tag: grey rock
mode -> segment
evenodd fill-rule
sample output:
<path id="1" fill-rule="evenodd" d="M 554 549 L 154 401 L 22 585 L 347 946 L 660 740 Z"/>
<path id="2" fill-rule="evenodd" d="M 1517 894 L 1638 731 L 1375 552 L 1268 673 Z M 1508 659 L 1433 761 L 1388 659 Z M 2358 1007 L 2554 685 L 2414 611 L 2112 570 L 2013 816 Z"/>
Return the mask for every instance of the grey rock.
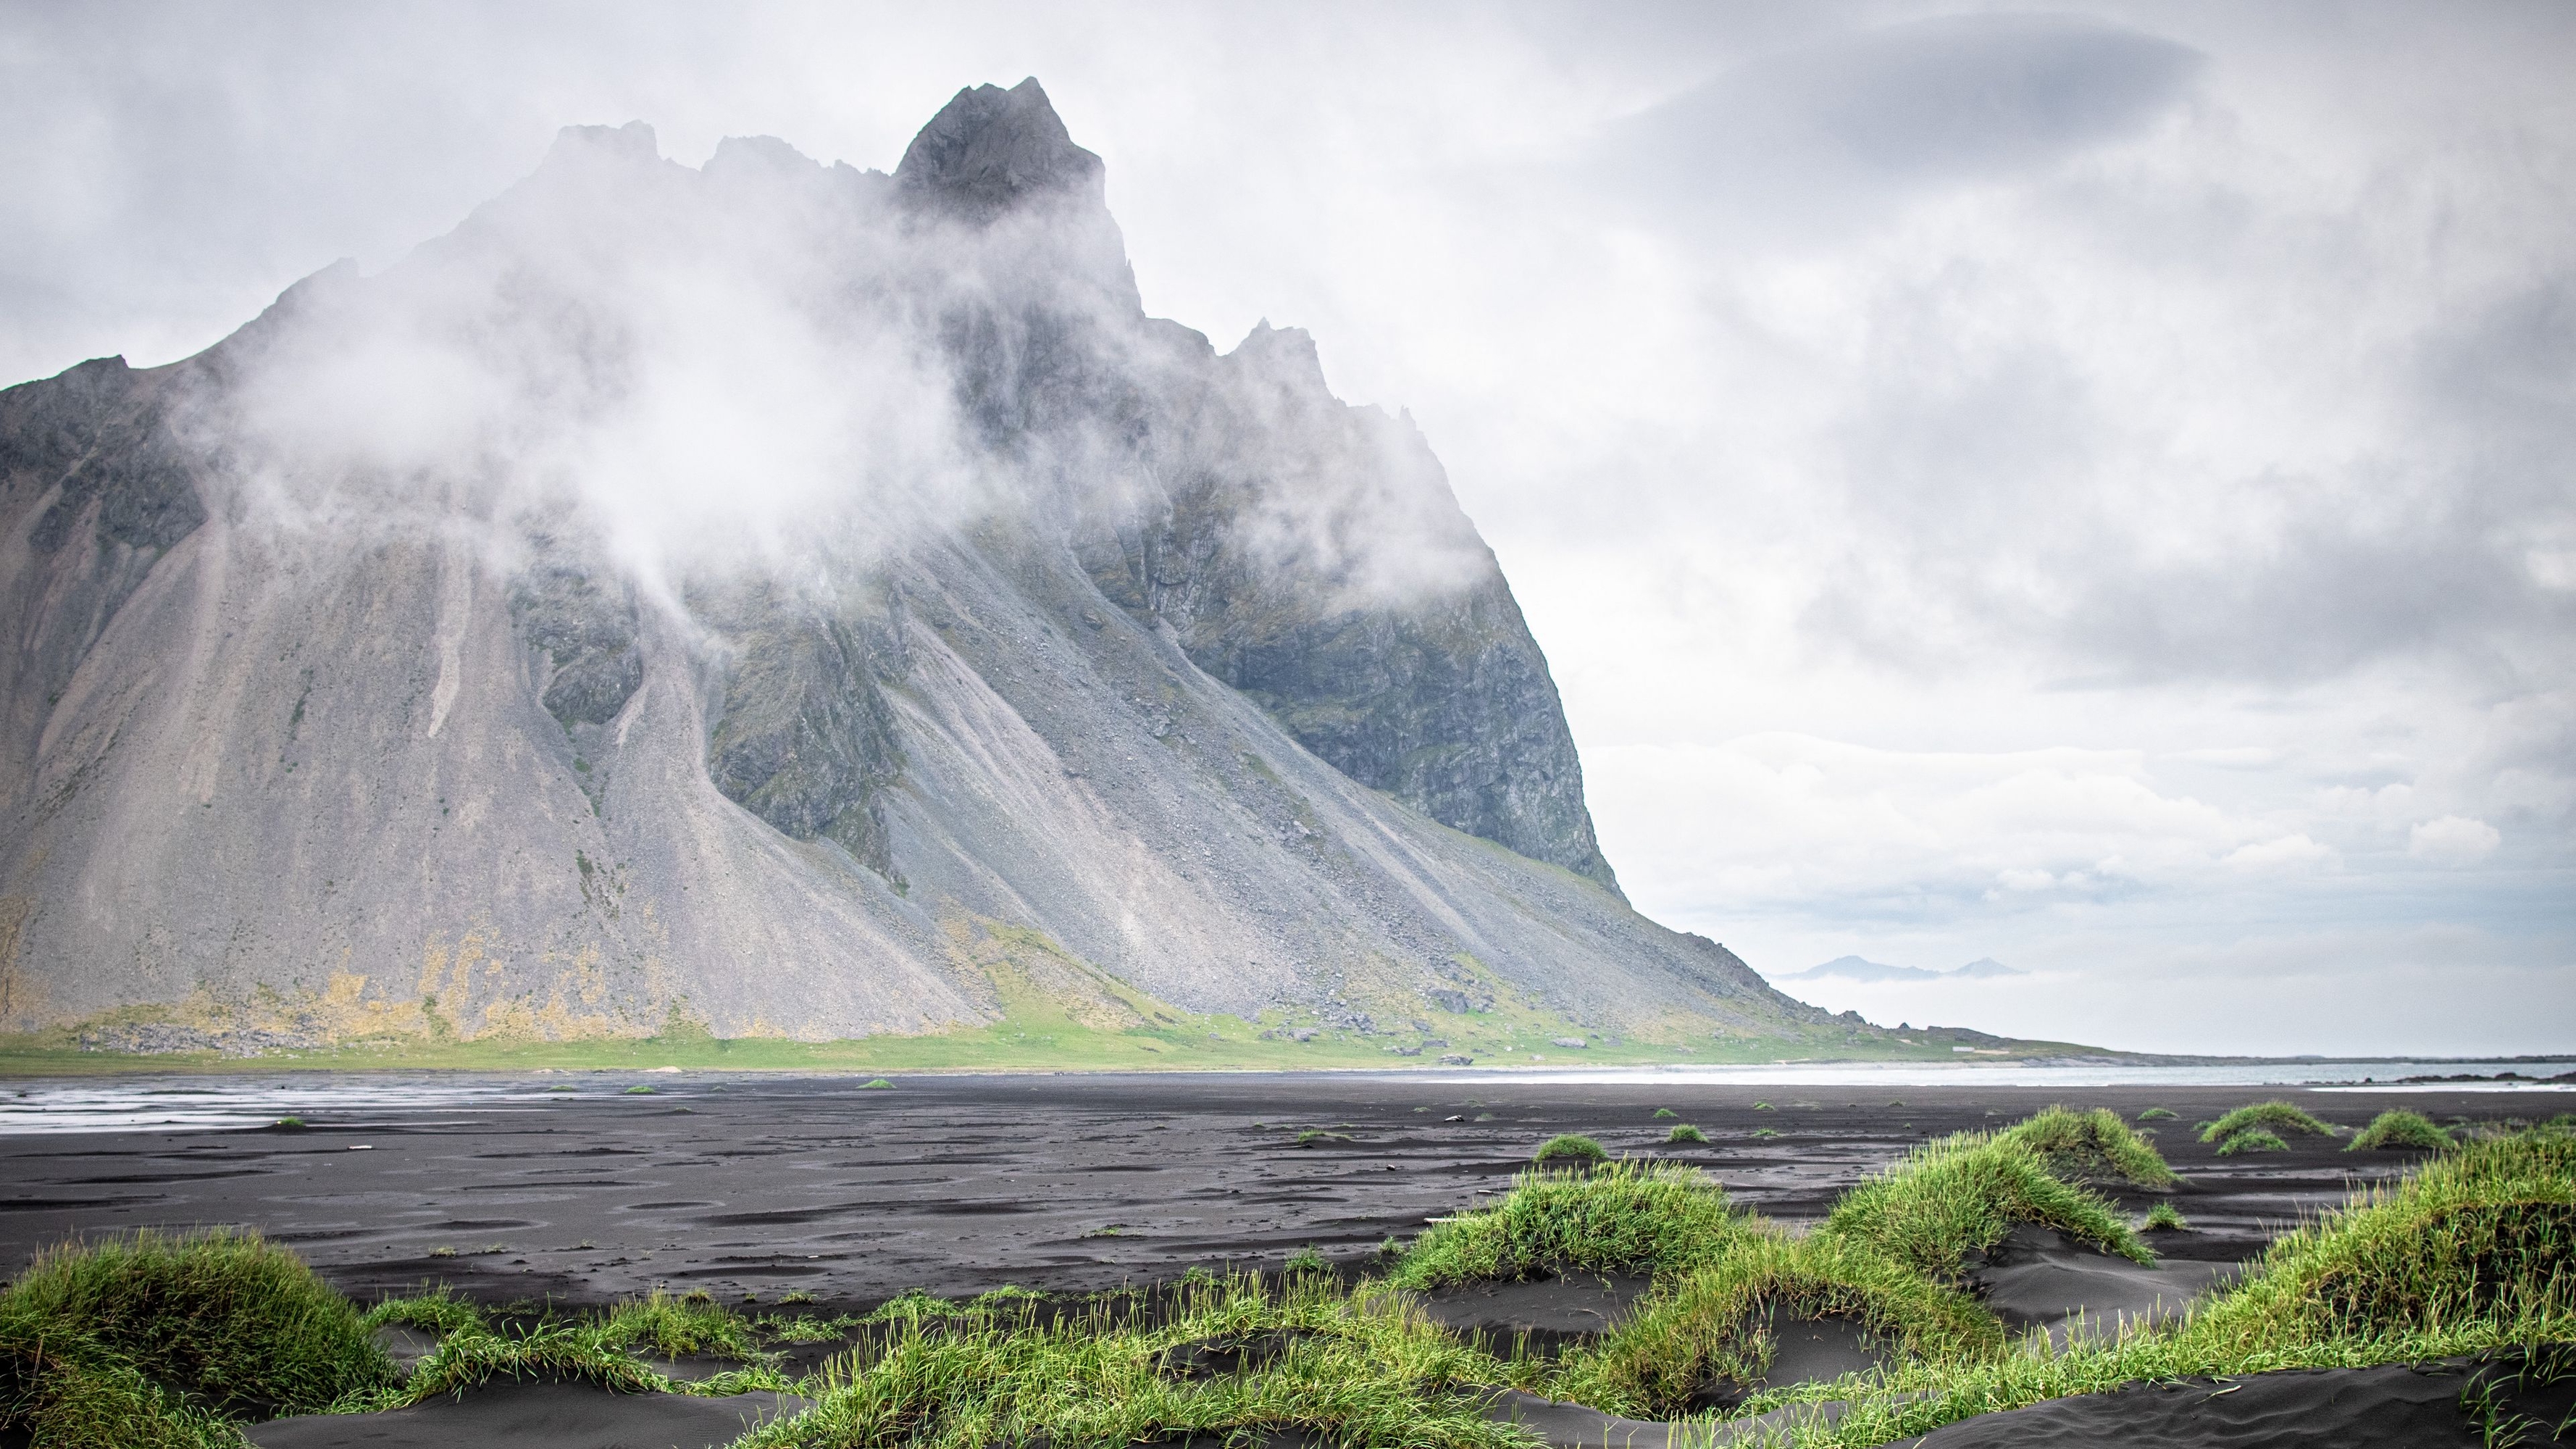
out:
<path id="1" fill-rule="evenodd" d="M 568 732 L 583 724 L 602 725 L 614 719 L 643 681 L 643 663 L 635 608 L 625 582 L 595 565 L 585 566 L 562 556 L 553 539 L 541 535 L 535 539 L 539 560 L 511 586 L 508 606 L 526 641 L 546 657 L 539 698 Z"/>
<path id="2" fill-rule="evenodd" d="M 1099 156 L 1074 144 L 1038 81 L 1032 77 L 1007 90 L 991 85 L 964 88 L 914 137 L 893 175 L 906 202 L 978 221 L 989 221 L 1030 197 L 1069 192 L 1086 201 L 1100 198 L 1105 173 Z"/>
<path id="3" fill-rule="evenodd" d="M 708 750 L 708 776 L 722 793 L 794 839 L 830 838 L 878 874 L 892 876 L 891 845 L 879 795 L 900 774 L 902 759 L 893 713 L 871 671 L 871 654 L 864 631 L 845 621 L 814 617 L 758 589 L 750 599 L 727 605 L 720 616 L 738 621 Z M 877 661 L 901 658 L 889 643 L 874 651 Z"/>
<path id="4" fill-rule="evenodd" d="M 173 438 L 153 389 L 141 386 L 121 356 L 79 364 L 61 376 L 58 389 L 15 398 L 14 416 L 0 422 L 0 474 L 9 475 L 12 485 L 56 489 L 28 536 L 39 553 L 60 549 L 87 519 L 100 542 L 154 550 L 168 549 L 203 523 L 207 514 L 191 480 L 188 456 Z"/>
<path id="5" fill-rule="evenodd" d="M 1209 372 L 1195 408 L 1154 451 L 1157 474 L 1175 481 L 1120 528 L 1081 543 L 1093 579 L 1108 598 L 1171 624 L 1194 664 L 1263 705 L 1306 748 L 1366 786 L 1386 791 L 1440 822 L 1618 889 L 1583 800 L 1580 765 L 1546 662 L 1491 554 L 1456 504 L 1440 467 L 1409 420 L 1342 404 L 1327 391 L 1311 338 L 1264 324 Z M 1402 551 L 1423 577 L 1391 582 L 1387 560 L 1367 546 L 1389 497 L 1401 498 L 1401 527 L 1377 548 Z"/>

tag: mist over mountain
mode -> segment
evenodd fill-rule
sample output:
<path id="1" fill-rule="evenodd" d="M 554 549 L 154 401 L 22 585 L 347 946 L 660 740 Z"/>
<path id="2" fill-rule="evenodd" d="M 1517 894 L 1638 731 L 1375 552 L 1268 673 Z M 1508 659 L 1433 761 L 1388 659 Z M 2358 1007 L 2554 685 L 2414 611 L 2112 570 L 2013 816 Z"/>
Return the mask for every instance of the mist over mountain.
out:
<path id="1" fill-rule="evenodd" d="M 1073 143 L 1036 82 L 960 91 L 888 174 L 814 162 L 774 138 L 729 139 L 701 170 L 665 161 L 645 126 L 567 128 L 534 174 L 379 276 L 329 268 L 200 356 L 146 371 L 106 358 L 0 395 L 0 1031 L 152 1017 L 203 1040 L 634 1036 L 682 1022 L 723 1036 L 856 1037 L 991 1021 L 1009 992 L 1035 989 L 1110 1023 L 1172 1007 L 1376 1025 L 1499 1002 L 1657 1040 L 1822 1024 L 1712 941 L 1666 930 L 1630 910 L 1598 845 L 1556 687 L 1503 576 L 1410 419 L 1333 398 L 1309 336 L 1264 324 L 1230 351 L 1142 310 L 1096 157 Z"/>

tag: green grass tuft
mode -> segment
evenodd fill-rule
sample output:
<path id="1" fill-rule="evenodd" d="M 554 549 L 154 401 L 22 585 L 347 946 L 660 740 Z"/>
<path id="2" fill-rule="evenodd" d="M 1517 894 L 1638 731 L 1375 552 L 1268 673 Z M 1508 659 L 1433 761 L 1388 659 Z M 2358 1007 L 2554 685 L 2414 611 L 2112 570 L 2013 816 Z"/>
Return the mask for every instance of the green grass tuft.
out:
<path id="1" fill-rule="evenodd" d="M 2161 1107 L 2150 1107 L 2138 1114 L 2138 1120 L 2142 1122 L 2148 1121 L 2171 1120 L 2176 1118 L 2177 1114 Z"/>
<path id="2" fill-rule="evenodd" d="M 1961 1419 L 2070 1395 L 2104 1392 L 2126 1384 L 2304 1368 L 2413 1362 L 2576 1340 L 2576 1279 L 2565 1267 L 2576 1244 L 2576 1137 L 2544 1131 L 2470 1145 L 2432 1161 L 2404 1182 L 2357 1196 L 2344 1208 L 2277 1241 L 2243 1285 L 2204 1301 L 2181 1322 L 2162 1329 L 2137 1329 L 2061 1351 L 2029 1349 L 1988 1361 L 1904 1366 L 1851 1397 L 1851 1410 L 1828 1431 L 1800 1442 L 1854 1449 L 1921 1435 Z M 1792 1393 L 1759 1396 L 1742 1407 L 1752 1412 L 1798 1396 Z M 1849 1391 L 1818 1387 L 1808 1397 Z"/>
<path id="3" fill-rule="evenodd" d="M 657 1291 L 642 1299 L 618 1304 L 596 1331 L 599 1342 L 632 1351 L 640 1347 L 666 1359 L 690 1355 L 726 1357 L 740 1362 L 753 1358 L 758 1350 L 748 1326 L 738 1316 L 706 1299 L 673 1297 Z"/>
<path id="4" fill-rule="evenodd" d="M 1658 1107 L 1652 1115 L 1657 1120 L 1677 1118 L 1678 1113 L 1667 1107 Z"/>
<path id="5" fill-rule="evenodd" d="M 2220 1156 L 2230 1156 L 2253 1152 L 2289 1151 L 2289 1144 L 2274 1132 L 2260 1128 L 2250 1128 L 2228 1136 L 2217 1149 Z"/>
<path id="6" fill-rule="evenodd" d="M 1544 1164 L 1554 1162 L 1577 1163 L 1598 1163 L 1606 1160 L 1607 1154 L 1596 1140 L 1580 1134 L 1562 1134 L 1551 1139 L 1542 1145 L 1533 1156 L 1533 1163 Z"/>
<path id="7" fill-rule="evenodd" d="M 885 1090 L 894 1088 L 894 1083 L 882 1076 L 861 1084 L 861 1090 Z"/>
<path id="8" fill-rule="evenodd" d="M 1964 1133 L 1924 1146 L 1844 1195 L 1818 1231 L 1872 1248 L 1936 1281 L 1957 1281 L 1969 1255 L 2000 1244 L 2018 1223 L 2033 1223 L 2147 1264 L 2155 1257 L 2104 1200 L 2051 1174 L 2043 1157 L 2008 1133 Z"/>
<path id="9" fill-rule="evenodd" d="M 2454 1145 L 2453 1139 L 2429 1119 L 2415 1112 L 2399 1109 L 2382 1112 L 2348 1144 L 2346 1150 L 2447 1149 Z"/>
<path id="10" fill-rule="evenodd" d="M 2271 1100 L 2238 1108 L 2201 1127 L 2200 1140 L 2205 1143 L 2220 1143 L 2250 1130 L 2264 1130 L 2275 1134 L 2288 1133 L 2331 1137 L 2336 1130 L 2289 1101 Z"/>
<path id="11" fill-rule="evenodd" d="M 1701 1129 L 1691 1124 L 1679 1124 L 1672 1128 L 1667 1139 L 1669 1144 L 1705 1144 L 1709 1140 Z"/>
<path id="12" fill-rule="evenodd" d="M 323 1284 L 299 1258 L 252 1233 L 217 1229 L 171 1236 L 149 1231 L 44 1251 L 0 1298 L 0 1424 L 51 1425 L 36 1441 L 69 1445 L 124 1443 L 94 1436 L 101 1415 L 134 1412 L 145 1439 L 177 1443 L 221 1417 L 320 1411 L 345 1393 L 392 1383 L 396 1372 L 350 1304 Z"/>
<path id="13" fill-rule="evenodd" d="M 2152 1205 L 2145 1217 L 2143 1228 L 2148 1231 L 2182 1231 L 2188 1228 L 2187 1220 L 2171 1202 L 2158 1202 Z"/>
<path id="14" fill-rule="evenodd" d="M 1520 1430 L 1484 1419 L 1470 1385 L 1501 1382 L 1505 1367 L 1430 1323 L 1405 1298 L 1377 1287 L 1346 1294 L 1329 1274 L 1297 1274 L 1274 1288 L 1244 1274 L 1184 1282 L 1151 1318 L 1099 1308 L 1068 1317 L 1042 1316 L 1028 1303 L 944 1304 L 927 1298 L 887 1305 L 881 1334 L 857 1352 L 835 1358 L 808 1388 L 817 1403 L 803 1418 L 767 1425 L 738 1442 L 738 1449 L 817 1449 L 821 1446 L 899 1445 L 922 1449 L 977 1449 L 996 1444 L 1119 1445 L 1196 1438 L 1210 1443 L 1288 1430 L 1332 1443 L 1436 1449 L 1524 1449 Z M 1171 1370 L 1176 1350 L 1200 1347 L 1233 1351 L 1238 1366 L 1193 1379 Z"/>
<path id="15" fill-rule="evenodd" d="M 448 1334 L 397 1391 L 353 1396 L 334 1406 L 342 1411 L 370 1412 L 402 1407 L 473 1388 L 496 1377 L 542 1376 L 579 1379 L 621 1392 L 652 1392 L 664 1388 L 667 1380 L 592 1327 L 547 1321 L 504 1334 L 481 1328 Z"/>
<path id="16" fill-rule="evenodd" d="M 1527 1171 L 1497 1206 L 1459 1215 L 1423 1234 L 1399 1262 L 1389 1281 L 1398 1288 L 1417 1290 L 1453 1283 L 1524 1279 L 1551 1271 L 1654 1272 L 1701 1262 L 1747 1230 L 1718 1185 L 1698 1170 L 1670 1164 L 1618 1161 L 1588 1173 Z"/>
<path id="17" fill-rule="evenodd" d="M 1798 1239 L 1766 1226 L 1736 1235 L 1721 1254 L 1658 1289 L 1633 1317 L 1595 1346 L 1568 1355 L 1558 1392 L 1630 1417 L 1668 1417 L 1687 1412 L 1694 1397 L 1720 1384 L 1749 1385 L 1768 1369 L 1772 1343 L 1761 1328 L 1766 1308 L 1798 1317 L 1850 1319 L 1897 1341 L 1902 1353 L 1948 1361 L 1988 1357 L 2004 1351 L 2007 1335 L 1997 1319 L 1963 1291 L 1932 1282 L 1860 1243 L 1819 1233 Z"/>
<path id="18" fill-rule="evenodd" d="M 485 1318 L 474 1305 L 456 1297 L 442 1286 L 420 1296 L 383 1301 L 361 1317 L 361 1325 L 369 1330 L 388 1325 L 397 1325 L 437 1334 L 484 1329 Z"/>
<path id="19" fill-rule="evenodd" d="M 2194 1329 L 2230 1343 L 2255 1347 L 2266 1335 L 2286 1341 L 2319 1337 L 2368 1338 L 2480 1328 L 2509 1342 L 2554 1322 L 2563 1337 L 2576 1320 L 2576 1168 L 2576 1137 L 2542 1132 L 2471 1145 L 2433 1161 L 2394 1188 L 2374 1188 L 2342 1212 L 2277 1239 L 2249 1284 L 2214 1307 Z"/>
<path id="20" fill-rule="evenodd" d="M 650 1085 L 638 1084 L 624 1088 L 624 1094 L 635 1095 L 654 1094 L 657 1090 Z"/>
<path id="21" fill-rule="evenodd" d="M 2070 1180 L 2112 1178 L 2151 1188 L 2170 1187 L 2179 1180 L 2153 1145 L 2106 1108 L 2083 1112 L 2061 1106 L 2052 1106 L 1997 1135 L 2001 1139 L 2014 1141 L 2038 1153 L 2055 1176 Z"/>
<path id="22" fill-rule="evenodd" d="M 55 1449 L 239 1449 L 241 1435 L 222 1420 L 145 1378 L 130 1366 L 80 1350 L 42 1324 L 0 1307 L 0 1427 L 25 1433 L 25 1442 Z"/>

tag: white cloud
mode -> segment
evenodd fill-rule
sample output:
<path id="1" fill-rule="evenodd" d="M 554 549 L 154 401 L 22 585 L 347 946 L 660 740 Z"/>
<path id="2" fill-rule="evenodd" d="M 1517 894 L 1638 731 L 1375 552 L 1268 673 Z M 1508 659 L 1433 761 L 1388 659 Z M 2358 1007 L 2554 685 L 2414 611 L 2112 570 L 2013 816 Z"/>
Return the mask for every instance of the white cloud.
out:
<path id="1" fill-rule="evenodd" d="M 2219 869 L 2332 855 L 2303 836 L 2278 837 L 2261 820 L 2239 817 L 2201 800 L 2160 790 L 2138 752 L 2049 749 L 2001 754 L 1885 750 L 1777 732 L 1706 745 L 1632 745 L 1597 749 L 1588 756 L 1589 791 L 1605 837 L 1619 847 L 1631 894 L 1700 919 L 1748 909 L 1876 914 L 1950 910 L 2003 896 L 2089 899 L 2205 883 Z"/>
<path id="2" fill-rule="evenodd" d="M 637 2 L 604 29 L 589 11 L 491 5 L 404 12 L 19 7 L 2 20 L 18 86 L 0 90 L 0 154 L 27 183 L 0 197 L 0 354 L 14 378 L 116 350 L 157 362 L 213 341 L 297 275 L 347 253 L 381 264 L 524 172 L 561 123 L 647 118 L 688 162 L 729 134 L 779 134 L 812 155 L 881 168 L 958 84 L 1040 74 L 1078 140 L 1101 154 L 1148 309 L 1230 340 L 1262 317 L 1311 329 L 1342 397 L 1410 410 L 1508 572 L 1566 695 L 1608 854 L 1641 907 L 1789 970 L 1850 951 L 1890 960 L 2005 959 L 2071 985 L 1955 996 L 1969 1025 L 2178 1049 L 2469 1049 L 2523 1042 L 2576 1007 L 2576 574 L 2576 224 L 2576 8 L 2333 11 L 2089 3 L 2063 21 L 1919 23 L 1958 5 L 1863 6 L 1479 6 L 766 8 L 711 28 L 682 8 Z M 1709 206 L 1606 203 L 1602 145 L 1770 66 L 1847 83 L 1772 98 L 1789 151 Z M 1989 54 L 2031 56 L 1976 135 L 1902 125 Z M 2190 971 L 2225 979 L 2235 1008 L 2216 1021 L 2163 983 Z M 2419 991 L 2447 1012 L 2411 1040 L 2375 1003 Z M 2110 67 L 2117 87 L 2060 95 L 2038 81 Z M 2510 991 L 2532 1011 L 2481 1014 L 2479 994 Z"/>
<path id="3" fill-rule="evenodd" d="M 2281 872 L 2330 866 L 2336 861 L 2336 853 L 2303 833 L 2296 833 L 2240 847 L 2227 855 L 2224 863 L 2234 869 L 2250 872 Z"/>
<path id="4" fill-rule="evenodd" d="M 2409 837 L 2408 855 L 2438 865 L 2453 866 L 2472 865 L 2494 853 L 2502 839 L 2501 832 L 2481 820 L 2454 815 L 2445 816 L 2414 825 Z"/>

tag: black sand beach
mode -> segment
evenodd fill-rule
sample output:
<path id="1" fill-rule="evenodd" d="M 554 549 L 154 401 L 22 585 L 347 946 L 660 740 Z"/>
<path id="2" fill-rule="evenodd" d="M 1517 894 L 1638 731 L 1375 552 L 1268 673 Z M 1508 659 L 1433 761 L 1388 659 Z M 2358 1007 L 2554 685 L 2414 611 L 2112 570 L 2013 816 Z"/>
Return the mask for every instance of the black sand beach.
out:
<path id="1" fill-rule="evenodd" d="M 2176 1112 L 2155 1141 L 2187 1181 L 2172 1197 L 2193 1228 L 2156 1241 L 2168 1259 L 2233 1263 L 2253 1254 L 2279 1229 L 2409 1165 L 2415 1153 L 2344 1153 L 2341 1142 L 2294 1138 L 2290 1151 L 2226 1158 L 2194 1140 L 2191 1123 L 2276 1094 L 2347 1127 L 2391 1106 L 2480 1120 L 2576 1107 L 2576 1092 L 2333 1092 L 2254 1088 L 1786 1087 L 1497 1083 L 1390 1076 L 910 1077 L 888 1092 L 842 1079 L 578 1076 L 571 1091 L 502 1108 L 311 1116 L 304 1130 L 120 1132 L 0 1138 L 0 1256 L 13 1270 L 35 1249 L 79 1233 L 224 1224 L 252 1227 L 305 1255 L 329 1280 L 361 1298 L 441 1281 L 478 1300 L 594 1304 L 668 1285 L 735 1297 L 803 1290 L 830 1304 L 864 1305 L 915 1287 L 953 1296 L 1010 1284 L 1065 1292 L 1162 1281 L 1194 1265 L 1274 1266 L 1306 1245 L 1347 1260 L 1507 1186 L 1539 1144 L 1561 1131 L 1592 1134 L 1614 1153 L 1655 1154 L 1704 1166 L 1744 1205 L 1789 1223 L 1820 1218 L 1838 1194 L 1912 1145 L 1949 1132 L 2007 1124 L 2051 1103 Z M 1675 1119 L 1703 1129 L 1706 1147 L 1667 1145 Z"/>
<path id="2" fill-rule="evenodd" d="M 1390 1076 L 916 1077 L 874 1090 L 853 1079 L 585 1074 L 538 1079 L 528 1094 L 462 1107 L 313 1113 L 302 1128 L 132 1131 L 1 1137 L 0 1251 L 12 1266 L 65 1237 L 145 1227 L 249 1226 L 298 1251 L 332 1283 L 361 1301 L 441 1283 L 488 1305 L 595 1305 L 655 1289 L 703 1289 L 736 1304 L 810 1293 L 823 1309 L 860 1309 L 912 1288 L 955 1297 L 1008 1284 L 1068 1293 L 1168 1281 L 1193 1266 L 1273 1268 L 1309 1245 L 1346 1265 L 1508 1187 L 1538 1144 L 1563 1131 L 1705 1168 L 1743 1205 L 1789 1223 L 1820 1219 L 1840 1193 L 1913 1146 L 1950 1132 L 2006 1125 L 2052 1103 L 2176 1114 L 2147 1125 L 2184 1182 L 2170 1194 L 2111 1191 L 2127 1210 L 2169 1199 L 2191 1226 L 2151 1237 L 2164 1262 L 2150 1270 L 2027 1228 L 1975 1269 L 1973 1283 L 2007 1327 L 2067 1337 L 2171 1312 L 2260 1252 L 2276 1233 L 2421 1160 L 2418 1152 L 2345 1152 L 2342 1140 L 2292 1138 L 2289 1151 L 2221 1158 L 2191 1127 L 2250 1101 L 2285 1096 L 2330 1123 L 2355 1127 L 2389 1106 L 2477 1121 L 2548 1115 L 2576 1104 L 2576 1092 L 2332 1091 L 2245 1087 L 1776 1086 L 1543 1082 Z M 2450 1443 L 2465 1365 L 2427 1373 L 2332 1374 L 2133 1404 L 2072 1401 L 1952 1425 L 1929 1443 Z M 353 1445 L 721 1443 L 792 1400 L 612 1396 L 592 1387 L 501 1382 L 396 1414 L 284 1421 L 253 1432 L 274 1449 Z M 1459 1329 L 1526 1335 L 1537 1349 L 1616 1321 L 1643 1279 L 1470 1286 L 1431 1294 L 1433 1315 Z M 1672 1429 L 1524 1397 L 1495 1405 L 1553 1443 L 1672 1442 Z M 1825 1379 L 1872 1360 L 1846 1326 L 1783 1324 L 1774 1382 Z M 2418 1438 L 2317 1438 L 2382 1420 Z M 1676 1121 L 1699 1126 L 1707 1145 L 1668 1144 Z"/>

